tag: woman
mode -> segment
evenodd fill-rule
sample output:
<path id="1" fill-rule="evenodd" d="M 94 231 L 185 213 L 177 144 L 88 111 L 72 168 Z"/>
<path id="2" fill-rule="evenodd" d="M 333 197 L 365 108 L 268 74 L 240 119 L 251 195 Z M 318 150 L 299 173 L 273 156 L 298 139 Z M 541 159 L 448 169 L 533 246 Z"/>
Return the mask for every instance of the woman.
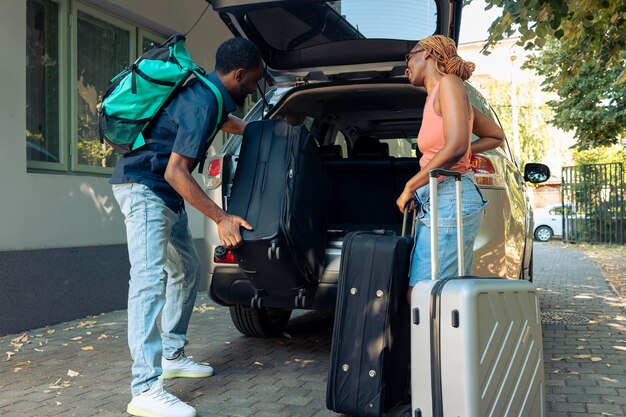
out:
<path id="1" fill-rule="evenodd" d="M 405 72 L 411 85 L 425 87 L 428 94 L 424 108 L 422 122 L 417 141 L 419 149 L 423 155 L 420 160 L 420 171 L 406 183 L 405 189 L 396 202 L 402 213 L 407 203 L 411 202 L 411 209 L 418 209 L 418 224 L 410 268 L 409 299 L 412 288 L 418 280 L 431 279 L 430 253 L 430 215 L 428 171 L 434 168 L 446 168 L 462 172 L 462 200 L 464 235 L 465 274 L 470 274 L 474 242 L 481 224 L 486 203 L 476 183 L 470 167 L 470 155 L 499 147 L 504 139 L 504 132 L 494 121 L 472 107 L 463 82 L 469 78 L 475 67 L 473 63 L 465 61 L 457 55 L 456 45 L 452 39 L 439 35 L 433 35 L 419 42 L 406 57 L 407 67 Z M 454 178 L 442 177 L 438 183 L 439 272 L 442 278 L 458 275 L 457 264 L 455 182 Z M 471 143 L 472 132 L 480 138 Z"/>

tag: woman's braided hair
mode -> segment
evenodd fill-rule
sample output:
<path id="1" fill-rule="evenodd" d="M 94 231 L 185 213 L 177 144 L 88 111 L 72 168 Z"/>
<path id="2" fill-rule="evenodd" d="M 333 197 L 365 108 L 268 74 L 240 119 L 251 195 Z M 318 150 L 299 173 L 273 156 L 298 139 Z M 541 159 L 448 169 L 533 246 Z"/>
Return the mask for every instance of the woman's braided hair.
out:
<path id="1" fill-rule="evenodd" d="M 475 69 L 475 63 L 463 60 L 458 54 L 455 42 L 450 38 L 440 35 L 432 35 L 418 42 L 418 44 L 434 58 L 436 62 L 436 68 L 442 75 L 447 74 L 453 74 L 458 76 L 464 81 L 469 79 Z"/>

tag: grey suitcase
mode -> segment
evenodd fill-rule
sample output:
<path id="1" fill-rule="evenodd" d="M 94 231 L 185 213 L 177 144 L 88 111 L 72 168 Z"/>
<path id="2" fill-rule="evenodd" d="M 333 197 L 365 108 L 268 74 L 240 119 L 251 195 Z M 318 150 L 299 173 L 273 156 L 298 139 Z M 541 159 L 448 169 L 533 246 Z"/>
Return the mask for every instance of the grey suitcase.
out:
<path id="1" fill-rule="evenodd" d="M 459 277 L 438 280 L 437 227 L 431 227 L 431 280 L 420 281 L 413 289 L 411 299 L 411 384 L 413 417 L 545 417 L 544 380 L 542 338 L 538 295 L 534 285 L 526 281 L 514 281 L 501 278 L 489 278 L 463 276 L 463 250 L 459 251 Z M 437 209 L 436 178 L 441 175 L 456 177 L 458 248 L 462 248 L 461 185 L 461 174 L 453 171 L 436 169 L 429 172 L 431 208 L 431 224 L 437 224 Z"/>

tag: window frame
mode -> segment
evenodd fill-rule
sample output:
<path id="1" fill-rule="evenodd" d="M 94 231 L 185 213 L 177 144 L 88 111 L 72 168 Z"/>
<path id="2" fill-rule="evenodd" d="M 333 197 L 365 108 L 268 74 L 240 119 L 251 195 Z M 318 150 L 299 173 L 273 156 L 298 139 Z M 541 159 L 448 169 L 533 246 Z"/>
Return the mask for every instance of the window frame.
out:
<path id="1" fill-rule="evenodd" d="M 71 40 L 70 49 L 71 53 L 70 66 L 71 70 L 69 88 L 70 93 L 67 97 L 71 100 L 70 107 L 70 126 L 71 132 L 70 137 L 71 147 L 70 151 L 71 157 L 71 171 L 81 173 L 101 174 L 108 175 L 112 174 L 114 167 L 99 167 L 78 163 L 78 131 L 77 108 L 78 97 L 77 84 L 77 72 L 78 50 L 77 45 L 78 13 L 83 12 L 90 16 L 120 28 L 129 32 L 129 54 L 128 61 L 130 65 L 137 58 L 137 25 L 80 2 L 76 1 L 72 5 L 70 35 Z"/>
<path id="2" fill-rule="evenodd" d="M 30 160 L 25 153 L 27 170 L 37 171 L 64 172 L 69 171 L 69 134 L 67 121 L 67 117 L 69 106 L 69 97 L 65 92 L 64 86 L 68 86 L 68 50 L 69 34 L 67 29 L 69 24 L 68 0 L 48 0 L 52 3 L 57 4 L 58 10 L 57 22 L 59 31 L 57 35 L 58 49 L 58 74 L 57 97 L 58 105 L 59 147 L 58 151 L 59 155 L 58 162 L 53 162 Z M 26 126 L 24 126 L 24 131 L 26 134 Z"/>
<path id="3" fill-rule="evenodd" d="M 81 12 L 119 28 L 129 33 L 129 63 L 134 62 L 141 53 L 144 39 L 161 43 L 165 41 L 169 35 L 160 34 L 141 25 L 80 0 L 48 0 L 57 5 L 58 33 L 57 32 L 59 73 L 57 90 L 58 92 L 59 162 L 51 162 L 31 160 L 25 155 L 27 172 L 70 175 L 87 175 L 101 177 L 107 177 L 112 174 L 114 167 L 100 167 L 79 163 L 77 106 L 78 102 L 77 80 L 78 42 L 77 36 L 78 24 L 78 13 Z M 26 49 L 30 46 L 25 44 Z"/>

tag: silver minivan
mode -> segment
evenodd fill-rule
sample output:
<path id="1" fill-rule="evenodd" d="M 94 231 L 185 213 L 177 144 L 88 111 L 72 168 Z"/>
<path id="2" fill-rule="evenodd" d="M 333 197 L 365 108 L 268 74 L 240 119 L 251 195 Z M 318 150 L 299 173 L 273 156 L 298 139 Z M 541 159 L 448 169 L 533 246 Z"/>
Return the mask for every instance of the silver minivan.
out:
<path id="1" fill-rule="evenodd" d="M 419 153 L 415 141 L 420 125 L 427 91 L 410 85 L 404 75 L 404 57 L 418 40 L 437 32 L 457 39 L 463 1 L 447 0 L 398 0 L 379 2 L 361 0 L 325 1 L 298 0 L 286 1 L 208 0 L 233 33 L 250 39 L 261 49 L 266 66 L 266 93 L 244 117 L 247 121 L 282 118 L 294 124 L 304 124 L 316 140 L 326 167 L 340 173 L 334 176 L 328 215 L 329 226 L 325 269 L 317 290 L 303 308 L 334 310 L 342 242 L 346 231 L 383 229 L 398 232 L 400 227 L 395 200 L 404 186 L 404 182 L 419 170 Z M 473 274 L 532 280 L 532 212 L 526 192 L 526 181 L 539 182 L 548 178 L 546 165 L 529 164 L 525 176 L 521 172 L 506 140 L 501 147 L 472 157 L 472 166 L 484 196 L 489 201 L 484 220 L 474 246 Z M 235 327 L 245 335 L 265 337 L 281 334 L 295 307 L 293 298 L 253 307 L 250 302 L 255 293 L 248 278 L 239 268 L 233 255 L 220 246 L 215 224 L 207 218 L 204 228 L 209 260 L 208 293 L 217 303 L 229 306 Z M 227 210 L 242 137 L 234 135 L 228 138 L 220 152 L 209 160 L 207 175 L 207 195 Z M 465 83 L 473 106 L 499 123 L 495 114 L 482 95 L 471 84 Z"/>

